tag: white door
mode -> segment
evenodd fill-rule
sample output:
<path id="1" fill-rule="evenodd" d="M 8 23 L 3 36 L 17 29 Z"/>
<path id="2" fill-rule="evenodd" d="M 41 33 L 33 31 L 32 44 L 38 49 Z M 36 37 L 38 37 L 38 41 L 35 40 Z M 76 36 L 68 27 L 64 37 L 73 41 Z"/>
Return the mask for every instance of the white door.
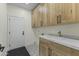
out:
<path id="1" fill-rule="evenodd" d="M 8 28 L 9 36 L 8 35 L 9 39 L 9 50 L 10 50 L 24 46 L 24 18 L 20 17 L 17 17 L 9 16 L 8 19 L 9 17 L 8 24 L 9 22 L 8 26 L 9 24 Z"/>

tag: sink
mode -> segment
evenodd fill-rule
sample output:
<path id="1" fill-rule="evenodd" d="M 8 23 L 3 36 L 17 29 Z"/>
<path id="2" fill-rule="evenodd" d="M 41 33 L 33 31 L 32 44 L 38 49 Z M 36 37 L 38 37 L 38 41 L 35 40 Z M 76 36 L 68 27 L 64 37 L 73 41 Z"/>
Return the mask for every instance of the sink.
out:
<path id="1" fill-rule="evenodd" d="M 60 36 L 55 34 L 47 34 L 53 36 L 54 36 L 67 38 L 79 40 L 79 36 L 71 35 L 64 34 Z"/>

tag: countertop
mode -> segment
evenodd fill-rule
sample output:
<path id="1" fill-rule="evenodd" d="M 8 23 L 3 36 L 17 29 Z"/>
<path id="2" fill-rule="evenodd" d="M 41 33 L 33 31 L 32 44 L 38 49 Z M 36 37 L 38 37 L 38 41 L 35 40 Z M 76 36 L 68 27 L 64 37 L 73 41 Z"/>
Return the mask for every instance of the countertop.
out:
<path id="1" fill-rule="evenodd" d="M 39 37 L 43 38 L 47 40 L 49 40 L 53 42 L 55 42 L 62 45 L 69 47 L 74 49 L 79 50 L 79 40 L 78 40 L 67 38 L 57 36 L 45 35 L 40 35 Z"/>

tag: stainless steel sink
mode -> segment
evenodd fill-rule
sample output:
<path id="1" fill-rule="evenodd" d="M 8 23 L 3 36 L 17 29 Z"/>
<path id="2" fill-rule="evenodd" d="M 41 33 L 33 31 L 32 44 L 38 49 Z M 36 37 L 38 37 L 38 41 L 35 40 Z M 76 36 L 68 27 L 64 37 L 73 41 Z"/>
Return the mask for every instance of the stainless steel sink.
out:
<path id="1" fill-rule="evenodd" d="M 54 36 L 67 38 L 79 40 L 79 36 L 71 35 L 64 34 L 60 36 L 57 34 L 45 34 L 47 35 Z"/>

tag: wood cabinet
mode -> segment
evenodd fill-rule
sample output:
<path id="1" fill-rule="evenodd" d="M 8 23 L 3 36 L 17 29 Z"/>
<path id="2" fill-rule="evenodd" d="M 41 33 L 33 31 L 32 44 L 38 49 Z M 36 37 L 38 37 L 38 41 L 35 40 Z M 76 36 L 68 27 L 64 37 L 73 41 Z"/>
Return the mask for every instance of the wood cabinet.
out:
<path id="1" fill-rule="evenodd" d="M 48 10 L 48 14 L 47 18 L 48 16 L 47 21 L 47 25 L 49 26 L 56 25 L 57 24 L 56 15 L 55 3 L 49 3 L 51 4 L 47 4 Z"/>
<path id="2" fill-rule="evenodd" d="M 40 46 L 38 47 L 40 47 L 39 51 L 39 55 L 44 56 L 79 56 L 79 50 L 73 49 L 69 47 L 67 47 L 63 45 L 53 42 L 50 41 L 42 38 L 40 38 Z"/>
<path id="3" fill-rule="evenodd" d="M 32 27 L 35 27 L 35 23 L 36 25 L 35 20 L 35 9 L 32 13 Z"/>
<path id="4" fill-rule="evenodd" d="M 40 12 L 42 13 L 42 18 L 41 19 L 42 23 L 41 21 L 42 25 L 43 26 L 47 26 L 47 20 L 48 16 L 47 18 L 48 12 L 47 4 L 40 4 L 41 8 Z"/>
<path id="5" fill-rule="evenodd" d="M 39 6 L 32 11 L 32 27 L 38 27 L 47 26 L 51 26 L 57 24 L 57 23 L 55 15 L 55 4 L 51 4 L 45 3 L 44 4 L 40 4 Z"/>
<path id="6" fill-rule="evenodd" d="M 72 56 L 79 56 L 79 50 L 71 49 L 72 52 L 71 53 Z"/>
<path id="7" fill-rule="evenodd" d="M 39 55 L 42 56 L 49 56 L 53 55 L 53 46 L 52 45 L 48 45 L 51 43 L 50 42 L 44 39 L 42 41 L 42 38 L 40 38 L 39 51 Z M 44 50 L 44 51 L 43 52 L 43 50 Z"/>
<path id="8" fill-rule="evenodd" d="M 76 3 L 76 21 L 79 22 L 79 3 Z"/>
<path id="9" fill-rule="evenodd" d="M 47 10 L 47 4 L 40 4 L 39 6 L 35 8 L 32 12 L 32 24 L 33 26 L 31 27 L 38 27 L 47 26 L 47 17 L 48 11 L 47 13 L 48 8 Z M 34 25 L 34 23 L 35 23 L 35 24 Z"/>
<path id="10" fill-rule="evenodd" d="M 64 13 L 63 14 L 64 10 L 64 4 L 62 3 L 56 3 L 55 5 L 56 13 L 55 11 L 56 15 L 57 24 L 61 24 L 62 19 L 63 21 L 64 15 L 63 17 Z"/>
<path id="11" fill-rule="evenodd" d="M 56 11 L 57 23 L 60 24 L 65 24 L 68 23 L 66 24 L 76 22 L 75 18 L 76 16 L 75 4 L 73 3 L 57 3 L 56 6 Z"/>
<path id="12" fill-rule="evenodd" d="M 62 19 L 62 23 L 72 23 L 76 21 L 75 18 L 76 11 L 75 10 L 75 4 L 73 3 L 64 3 L 63 6 L 64 6 L 63 9 L 64 10 L 63 13 L 64 18 Z"/>
<path id="13" fill-rule="evenodd" d="M 42 22 L 44 22 L 43 17 L 43 11 L 42 13 L 43 8 L 42 10 L 43 4 L 40 5 L 33 10 L 32 11 L 32 27 L 42 27 L 44 23 Z"/>
<path id="14" fill-rule="evenodd" d="M 40 56 L 48 56 L 48 46 L 46 44 L 42 43 L 41 42 L 40 46 L 39 50 L 40 49 L 39 53 L 40 51 Z"/>
<path id="15" fill-rule="evenodd" d="M 79 7 L 78 9 L 79 5 L 79 4 L 71 3 L 42 3 L 44 4 L 39 4 L 32 12 L 32 26 L 35 27 L 49 26 L 57 25 L 62 24 L 74 23 L 79 21 L 79 15 L 78 17 L 79 13 Z"/>
<path id="16" fill-rule="evenodd" d="M 34 11 L 33 9 L 32 16 L 33 14 L 32 19 L 32 27 L 37 27 L 38 22 L 37 24 L 38 19 L 37 21 L 38 17 L 38 11 L 37 7 Z"/>

